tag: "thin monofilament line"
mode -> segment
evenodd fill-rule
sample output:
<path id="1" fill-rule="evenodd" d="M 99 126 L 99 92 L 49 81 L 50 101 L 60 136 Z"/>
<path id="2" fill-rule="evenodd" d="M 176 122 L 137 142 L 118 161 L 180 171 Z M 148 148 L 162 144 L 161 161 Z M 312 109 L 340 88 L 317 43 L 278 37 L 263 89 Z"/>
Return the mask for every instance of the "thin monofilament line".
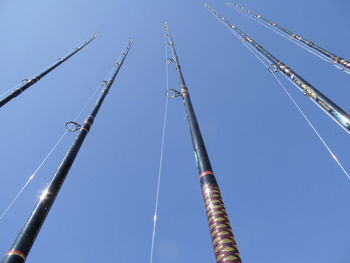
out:
<path id="1" fill-rule="evenodd" d="M 240 36 L 237 32 L 233 31 L 229 28 L 231 33 L 240 41 L 241 41 L 244 46 L 255 56 L 258 60 L 268 68 L 268 66 L 269 60 L 265 57 L 263 56 L 249 45 L 246 42 L 244 38 Z M 263 59 L 266 61 L 268 62 L 266 63 L 264 62 Z"/>
<path id="2" fill-rule="evenodd" d="M 277 29 L 268 25 L 267 25 L 263 22 L 252 17 L 245 12 L 240 9 L 238 11 L 236 8 L 232 8 L 232 9 L 241 14 L 247 17 L 251 20 L 258 23 L 259 24 L 272 31 L 282 37 L 298 45 L 306 50 L 311 53 L 317 56 L 327 62 L 331 61 L 324 55 L 313 50 L 308 46 L 303 43 L 301 43 L 295 39 L 293 37 L 293 39 L 287 34 L 283 32 L 283 33 Z"/>
<path id="3" fill-rule="evenodd" d="M 334 119 L 332 115 L 322 107 L 320 107 L 320 106 L 315 100 L 311 99 L 311 103 L 312 102 L 326 114 L 340 127 L 345 131 L 348 133 L 349 133 L 349 131 Z M 291 85 L 293 85 L 302 92 L 305 93 L 304 90 L 288 77 L 284 75 L 287 80 L 293 84 Z"/>
<path id="4" fill-rule="evenodd" d="M 312 54 L 318 57 L 327 62 L 331 62 L 329 61 L 331 60 L 321 53 L 312 49 L 308 46 L 303 43 L 301 43 L 295 39 L 293 39 L 285 33 L 280 32 L 280 31 L 273 27 L 271 27 L 260 21 L 253 18 L 252 17 L 241 10 L 239 10 L 239 11 L 234 8 L 233 8 L 235 11 L 240 13 L 252 20 L 258 23 L 268 29 L 272 31 L 282 37 L 301 47 Z"/>
<path id="5" fill-rule="evenodd" d="M 255 52 L 255 50 L 245 42 L 247 41 L 235 31 L 230 28 L 225 22 L 220 19 L 218 19 L 224 26 L 228 28 L 231 33 L 250 51 L 256 58 L 260 60 L 260 62 L 266 66 L 268 65 L 261 59 L 265 59 L 269 64 L 269 62 L 266 57 L 263 56 L 259 53 Z"/>
<path id="6" fill-rule="evenodd" d="M 262 60 L 264 59 L 268 62 L 269 62 L 266 58 L 259 53 L 255 52 L 255 49 L 254 49 L 244 41 L 243 43 L 247 48 L 261 63 L 265 65 L 266 68 L 270 67 L 268 66 L 269 65 Z"/>
<path id="7" fill-rule="evenodd" d="M 253 55 L 257 57 L 257 59 L 259 59 L 261 63 L 265 65 L 266 68 L 269 68 L 269 64 L 271 63 L 268 59 L 255 49 L 249 45 L 244 41 L 245 42 L 242 42 Z M 283 74 L 284 77 L 290 82 L 298 89 L 302 92 L 304 92 L 302 88 L 298 86 L 295 82 L 290 79 L 290 78 Z M 324 112 L 329 116 L 332 118 L 332 116 L 315 102 L 314 100 L 311 100 L 314 104 L 320 108 Z M 336 121 L 334 122 L 338 125 L 347 132 L 348 132 L 344 127 L 337 122 Z M 264 59 L 268 62 L 266 64 L 262 59 Z"/>
<path id="8" fill-rule="evenodd" d="M 160 186 L 162 172 L 163 160 L 164 150 L 165 134 L 167 121 L 168 103 L 168 97 L 166 97 L 166 100 L 164 114 L 163 120 L 164 119 L 163 125 L 161 145 L 160 153 L 160 157 L 158 173 L 157 185 L 156 196 L 155 207 L 153 219 L 152 241 L 151 242 L 150 263 L 154 262 L 153 261 L 154 248 L 156 232 L 157 221 L 158 209 L 159 202 Z M 165 65 L 166 71 L 166 90 L 168 90 L 169 86 L 169 76 L 167 60 L 168 58 L 168 52 L 167 43 L 166 45 L 166 67 Z"/>
<path id="9" fill-rule="evenodd" d="M 27 81 L 32 79 L 36 77 L 46 70 L 47 69 L 52 67 L 58 62 L 54 62 L 50 64 L 50 66 L 44 68 L 44 66 L 41 71 L 37 71 L 37 73 L 32 75 L 30 78 L 26 78 L 22 80 L 22 83 L 19 83 L 15 85 L 11 88 L 0 94 L 0 98 L 4 97 L 4 96 L 18 88 L 22 85 Z M 62 59 L 63 58 L 59 58 L 58 61 Z"/>
<path id="10" fill-rule="evenodd" d="M 21 84 L 16 84 L 15 86 L 7 90 L 0 94 L 0 98 L 1 98 L 7 95 L 11 92 L 18 88 L 18 86 L 19 88 Z"/>
<path id="11" fill-rule="evenodd" d="M 0 98 L 4 97 L 4 96 L 9 94 L 9 93 L 14 91 L 24 84 L 25 84 L 25 82 L 29 80 L 34 78 L 36 76 L 40 74 L 39 71 L 37 74 L 32 76 L 31 78 L 22 80 L 22 83 L 19 83 L 15 85 L 11 88 L 10 88 L 2 93 L 0 94 Z"/>
<path id="12" fill-rule="evenodd" d="M 274 32 L 280 36 L 288 40 L 304 49 L 310 53 L 318 57 L 326 62 L 331 63 L 332 63 L 329 58 L 328 58 L 321 53 L 315 51 L 308 46 L 303 43 L 301 43 L 298 41 L 289 37 L 286 34 L 281 32 L 276 29 L 271 27 L 260 21 L 253 18 L 252 17 L 241 10 L 237 10 L 234 8 L 233 8 L 236 12 L 240 13 L 245 16 L 254 21 Z"/>
<path id="13" fill-rule="evenodd" d="M 318 57 L 324 61 L 330 63 L 332 63 L 332 61 L 327 57 L 321 53 L 315 50 L 303 43 L 295 39 L 290 37 L 287 35 L 285 35 L 276 29 L 274 28 L 272 28 L 264 24 L 261 24 L 266 27 L 272 31 L 286 39 L 302 48 L 308 52 Z"/>
<path id="14" fill-rule="evenodd" d="M 65 131 L 61 136 L 42 161 L 36 169 L 21 188 L 9 204 L 1 215 L 0 217 L 0 221 L 5 217 L 14 204 L 22 194 L 32 180 L 34 179 L 38 172 L 52 154 L 57 147 L 61 142 L 68 132 L 68 130 L 65 130 Z M 96 94 L 100 87 L 98 87 L 89 98 L 76 116 L 73 121 L 75 122 L 86 108 L 88 104 L 89 104 Z"/>
<path id="15" fill-rule="evenodd" d="M 1 215 L 0 217 L 0 221 L 6 216 L 8 212 L 24 191 L 32 180 L 33 180 L 38 172 L 52 154 L 57 147 L 61 142 L 68 132 L 69 128 L 71 128 L 74 124 L 70 124 L 65 131 L 61 136 L 56 143 L 51 149 L 42 161 L 37 168 L 28 179 L 15 196 L 9 204 Z M 101 82 L 101 85 L 96 88 L 92 94 L 88 99 L 74 119 L 73 122 L 76 122 L 77 120 L 95 96 L 98 91 L 103 84 Z M 106 80 L 105 81 L 109 80 L 112 74 L 113 70 L 113 67 L 106 76 L 107 76 Z M 117 61 L 119 62 L 121 58 L 122 55 L 120 54 Z M 13 87 L 11 90 L 14 89 Z"/>
<path id="16" fill-rule="evenodd" d="M 342 171 L 349 180 L 350 180 L 350 176 L 349 174 L 330 147 L 326 142 L 312 123 L 292 96 L 278 78 L 274 73 L 272 73 L 274 77 L 285 93 L 306 121 L 315 134 L 321 142 Z M 270 66 L 267 64 L 261 59 L 262 55 L 258 51 L 254 49 L 244 41 L 242 42 L 251 53 L 267 68 Z M 287 77 L 288 76 L 282 75 L 285 76 L 293 85 L 298 86 Z"/>
<path id="17" fill-rule="evenodd" d="M 52 153 L 60 143 L 65 136 L 68 132 L 67 129 L 62 135 L 60 138 L 52 148 L 37 168 L 28 179 L 10 203 L 1 215 L 0 217 L 0 221 L 4 218 L 10 209 L 21 195 L 31 181 L 32 181 L 39 170 L 43 165 Z"/>
<path id="18" fill-rule="evenodd" d="M 292 38 L 286 33 L 268 25 L 263 22 L 252 17 L 245 12 L 240 9 L 237 10 L 237 9 L 233 7 L 232 9 L 233 9 L 237 12 L 243 15 L 265 27 L 282 37 L 290 41 L 295 44 L 304 49 L 308 52 L 318 57 L 324 61 L 331 64 L 338 69 L 345 72 L 345 73 L 350 74 L 350 71 L 346 68 L 331 60 L 330 58 L 323 54 L 321 52 L 310 47 L 304 43 L 299 41 L 296 39 Z M 232 5 L 226 4 L 230 7 Z"/>
<path id="19" fill-rule="evenodd" d="M 307 122 L 317 136 L 330 154 L 335 161 L 346 176 L 350 181 L 350 176 L 349 174 L 338 159 L 327 143 L 325 141 L 320 134 L 306 115 L 288 91 L 274 73 L 273 75 L 274 77 L 286 94 Z"/>

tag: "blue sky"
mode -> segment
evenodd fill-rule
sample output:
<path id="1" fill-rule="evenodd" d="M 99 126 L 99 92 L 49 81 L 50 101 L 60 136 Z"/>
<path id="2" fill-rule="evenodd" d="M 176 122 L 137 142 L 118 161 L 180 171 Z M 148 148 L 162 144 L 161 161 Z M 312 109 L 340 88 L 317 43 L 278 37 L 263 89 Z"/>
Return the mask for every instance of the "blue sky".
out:
<path id="1" fill-rule="evenodd" d="M 244 262 L 290 262 L 349 263 L 350 183 L 265 68 L 258 62 L 228 30 L 203 8 L 201 1 L 111 1 L 38 1 L 4 1 L 0 2 L 1 61 L 0 66 L 2 81 L 0 93 L 42 70 L 73 49 L 95 32 L 101 32 L 95 41 L 20 96 L 1 109 L 1 173 L 0 212 L 4 210 L 20 188 L 62 134 L 66 122 L 72 120 L 110 70 L 129 37 L 133 37 L 134 45 L 84 144 L 26 262 L 118 262 L 149 261 L 157 176 L 165 99 L 165 47 L 161 22 L 168 21 L 207 147 Z M 169 101 L 169 107 L 154 259 L 154 263 L 191 262 L 215 262 L 213 254 L 189 134 L 182 103 L 179 99 Z M 349 1 L 280 1 L 236 0 L 241 4 L 343 57 L 350 58 L 348 27 Z M 350 77 L 224 5 L 224 1 L 207 1 L 210 5 L 346 110 L 350 111 L 348 105 Z M 76 135 L 69 133 L 0 224 L 0 252 L 6 252 Z M 348 135 L 295 88 L 285 82 L 290 91 L 346 168 L 350 169 Z M 169 88 L 177 88 L 177 81 L 174 68 L 170 67 Z M 78 121 L 82 122 L 92 107 L 92 102 Z"/>

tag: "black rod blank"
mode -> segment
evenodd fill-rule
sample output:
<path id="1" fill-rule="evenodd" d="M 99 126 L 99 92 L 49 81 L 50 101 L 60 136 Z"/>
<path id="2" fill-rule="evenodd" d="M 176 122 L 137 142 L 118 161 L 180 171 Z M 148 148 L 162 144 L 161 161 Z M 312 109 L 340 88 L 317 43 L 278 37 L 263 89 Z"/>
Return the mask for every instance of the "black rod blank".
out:
<path id="1" fill-rule="evenodd" d="M 132 44 L 130 39 L 125 51 L 122 54 L 121 60 L 116 63 L 114 71 L 110 79 L 103 81 L 101 85 L 104 87 L 92 111 L 81 127 L 79 125 L 79 132 L 74 141 L 71 147 L 62 161 L 54 175 L 42 194 L 36 206 L 28 218 L 16 239 L 11 248 L 2 261 L 2 263 L 24 263 L 38 234 L 55 199 L 58 194 L 61 187 L 85 139 L 101 106 L 111 87 L 125 59 Z"/>
<path id="2" fill-rule="evenodd" d="M 330 63 L 334 65 L 338 68 L 347 73 L 350 74 L 350 61 L 338 56 L 331 52 L 306 39 L 299 35 L 277 24 L 262 16 L 258 14 L 253 13 L 252 11 L 245 8 L 235 3 L 230 2 L 226 2 L 227 5 L 234 7 L 239 10 L 245 13 L 249 16 L 253 18 L 257 21 L 262 21 L 262 23 L 268 26 L 273 29 L 274 28 L 287 36 L 291 39 L 304 45 L 312 49 L 317 52 L 323 57 L 327 59 Z"/>
<path id="3" fill-rule="evenodd" d="M 236 26 L 232 24 L 226 19 L 222 16 L 217 13 L 214 9 L 210 7 L 206 4 L 204 4 L 205 9 L 206 8 L 220 21 L 230 30 L 240 35 L 242 41 L 245 41 L 271 62 L 269 69 L 269 71 L 273 73 L 278 72 L 282 73 L 289 79 L 307 96 L 320 108 L 327 114 L 340 126 L 348 133 L 350 133 L 350 117 L 348 113 L 347 113 L 326 96 L 314 87 L 304 79 L 298 74 L 285 64 L 275 57 L 242 31 Z"/>
<path id="4" fill-rule="evenodd" d="M 180 91 L 170 90 L 167 92 L 169 97 L 181 96 L 182 97 L 189 126 L 194 152 L 196 157 L 197 165 L 201 187 L 203 197 L 213 246 L 217 263 L 241 263 L 241 259 L 239 253 L 236 243 L 224 205 L 221 195 L 220 190 L 213 172 L 209 158 L 196 116 L 194 110 L 187 87 L 186 86 L 180 64 L 170 32 L 166 21 L 164 24 L 164 29 L 167 42 L 171 49 L 173 58 L 169 60 L 175 63 L 179 81 Z M 169 96 L 170 92 L 174 96 Z"/>
<path id="5" fill-rule="evenodd" d="M 43 77 L 52 71 L 67 60 L 78 52 L 86 46 L 92 41 L 96 38 L 97 34 L 95 34 L 90 38 L 81 46 L 77 48 L 72 52 L 68 55 L 59 59 L 57 62 L 45 70 L 43 72 L 28 80 L 24 80 L 25 83 L 18 88 L 13 91 L 7 96 L 4 98 L 0 100 L 0 108 L 13 99 L 19 95 L 24 91 L 37 82 Z"/>

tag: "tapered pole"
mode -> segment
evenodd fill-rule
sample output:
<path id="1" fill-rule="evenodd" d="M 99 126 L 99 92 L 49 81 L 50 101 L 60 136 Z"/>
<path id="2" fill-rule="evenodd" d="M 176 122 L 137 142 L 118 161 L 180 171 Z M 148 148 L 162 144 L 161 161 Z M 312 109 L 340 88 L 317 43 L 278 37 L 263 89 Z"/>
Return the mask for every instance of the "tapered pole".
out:
<path id="1" fill-rule="evenodd" d="M 79 132 L 73 144 L 62 161 L 53 177 L 43 192 L 36 206 L 28 218 L 13 245 L 2 261 L 2 263 L 24 263 L 35 240 L 56 197 L 57 196 L 62 185 L 86 137 L 100 108 L 112 85 L 125 59 L 132 44 L 131 39 L 122 55 L 121 60 L 116 63 L 115 70 L 111 78 L 101 83 L 104 87 L 92 111 L 85 121 L 83 125 L 79 128 Z"/>
<path id="2" fill-rule="evenodd" d="M 350 61 L 343 58 L 321 47 L 314 43 L 295 33 L 281 26 L 262 16 L 258 14 L 253 13 L 252 11 L 245 8 L 235 3 L 230 2 L 226 2 L 226 5 L 233 7 L 245 13 L 256 20 L 256 21 L 260 21 L 271 28 L 274 28 L 288 36 L 292 39 L 312 49 L 320 54 L 324 57 L 328 59 L 328 61 L 335 65 L 340 69 L 349 74 L 350 74 Z"/>
<path id="3" fill-rule="evenodd" d="M 221 195 L 219 187 L 215 178 L 200 129 L 193 107 L 188 90 L 186 86 L 180 64 L 170 32 L 168 28 L 167 22 L 164 22 L 164 29 L 167 42 L 171 49 L 173 57 L 171 60 L 175 63 L 179 81 L 180 91 L 169 90 L 171 94 L 175 93 L 172 97 L 178 96 L 182 97 L 189 126 L 193 147 L 197 161 L 197 165 L 201 187 L 203 197 L 210 230 L 211 237 L 217 263 L 241 263 L 241 259 L 224 205 Z"/>
<path id="4" fill-rule="evenodd" d="M 92 41 L 96 38 L 97 34 L 95 34 L 90 38 L 84 42 L 84 44 L 75 49 L 75 50 L 68 55 L 59 59 L 56 63 L 49 67 L 41 73 L 34 77 L 28 80 L 25 80 L 23 85 L 13 91 L 7 96 L 4 98 L 0 100 L 0 108 L 13 99 L 19 95 L 24 91 L 40 80 L 43 77 L 52 71 L 67 60 L 78 52 L 86 46 Z"/>
<path id="5" fill-rule="evenodd" d="M 245 41 L 263 55 L 267 59 L 271 62 L 269 69 L 269 71 L 273 73 L 278 72 L 282 73 L 288 78 L 306 95 L 320 108 L 326 113 L 339 125 L 348 133 L 350 133 L 350 116 L 341 108 L 337 105 L 331 100 L 318 90 L 309 83 L 298 74 L 285 64 L 275 57 L 242 31 L 236 26 L 232 24 L 222 16 L 220 15 L 213 9 L 206 4 L 203 6 L 208 9 L 212 14 L 228 28 L 239 35 L 242 41 Z"/>

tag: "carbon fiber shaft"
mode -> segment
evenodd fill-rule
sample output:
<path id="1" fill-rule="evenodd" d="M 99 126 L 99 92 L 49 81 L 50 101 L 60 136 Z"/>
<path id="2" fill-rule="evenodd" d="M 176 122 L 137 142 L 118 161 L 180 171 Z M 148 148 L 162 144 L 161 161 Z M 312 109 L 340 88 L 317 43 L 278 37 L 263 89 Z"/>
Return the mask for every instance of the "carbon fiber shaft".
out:
<path id="1" fill-rule="evenodd" d="M 164 21 L 164 29 L 167 42 L 171 49 L 178 76 L 181 96 L 182 97 L 188 122 L 194 151 L 196 158 L 202 194 L 205 205 L 206 212 L 213 246 L 216 260 L 217 263 L 242 263 L 239 253 L 229 220 L 228 216 L 225 209 L 220 190 L 213 172 L 209 158 L 200 129 L 194 110 L 187 87 L 185 82 L 180 64 L 170 32 L 167 23 Z"/>
<path id="2" fill-rule="evenodd" d="M 350 75 L 350 61 L 343 58 L 323 48 L 311 41 L 306 39 L 303 37 L 277 24 L 266 18 L 261 15 L 257 14 L 246 8 L 235 3 L 230 2 L 226 2 L 227 5 L 235 8 L 245 13 L 258 21 L 262 21 L 266 25 L 272 28 L 274 28 L 290 37 L 292 39 L 312 49 L 321 54 L 325 57 L 333 64 L 338 65 L 340 69 L 341 69 Z"/>
<path id="3" fill-rule="evenodd" d="M 117 62 L 113 73 L 110 79 L 104 81 L 102 85 L 104 87 L 93 109 L 86 119 L 83 125 L 80 127 L 79 132 L 74 141 L 71 147 L 68 151 L 51 180 L 43 192 L 36 206 L 26 221 L 22 229 L 19 233 L 15 241 L 7 253 L 1 263 L 24 263 L 27 257 L 53 204 L 78 153 L 93 123 L 95 118 L 117 75 L 125 59 L 133 42 L 129 41 L 128 45 L 122 55 L 121 61 Z"/>
<path id="4" fill-rule="evenodd" d="M 206 4 L 203 6 L 208 9 L 210 13 L 211 13 L 220 21 L 230 30 L 234 32 L 240 36 L 242 41 L 245 41 L 271 62 L 269 70 L 273 73 L 277 72 L 281 72 L 283 74 L 289 79 L 307 96 L 321 109 L 328 115 L 340 126 L 348 133 L 350 133 L 350 118 L 349 114 L 331 100 L 320 91 L 314 87 L 308 82 L 293 70 L 270 53 L 254 40 L 249 36 L 247 35 L 236 26 L 232 24 L 226 19 L 222 16 L 218 14 L 215 10 Z"/>
<path id="5" fill-rule="evenodd" d="M 77 48 L 72 52 L 66 56 L 62 58 L 61 58 L 55 63 L 51 66 L 49 67 L 41 73 L 34 77 L 28 80 L 22 85 L 18 88 L 13 91 L 7 96 L 4 98 L 0 100 L 0 108 L 10 101 L 18 96 L 27 89 L 33 85 L 46 75 L 52 71 L 71 57 L 77 53 L 95 39 L 97 35 L 95 33 L 91 38 L 87 40 L 84 44 Z"/>

